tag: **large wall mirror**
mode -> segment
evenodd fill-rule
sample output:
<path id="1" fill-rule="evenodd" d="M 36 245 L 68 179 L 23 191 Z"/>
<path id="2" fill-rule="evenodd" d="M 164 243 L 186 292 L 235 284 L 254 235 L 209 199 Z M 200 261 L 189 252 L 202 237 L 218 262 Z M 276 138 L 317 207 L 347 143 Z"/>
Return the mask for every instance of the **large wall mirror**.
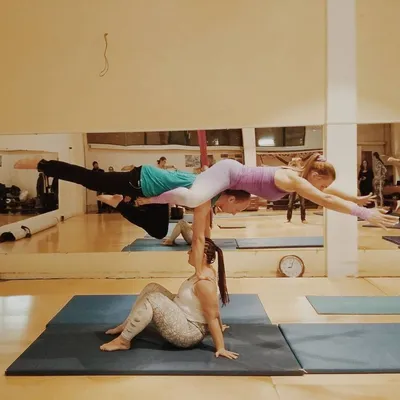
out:
<path id="1" fill-rule="evenodd" d="M 388 212 L 400 216 L 400 124 L 362 124 L 358 125 L 358 147 L 357 162 L 358 184 L 358 193 L 361 197 L 373 193 L 376 197 L 375 201 L 366 207 L 378 207 L 382 208 Z M 359 221 L 359 248 L 363 250 L 395 250 L 399 246 L 383 237 L 389 236 L 398 236 L 400 226 L 393 227 L 393 229 L 385 230 L 378 227 L 370 227 L 367 221 Z"/>
<path id="2" fill-rule="evenodd" d="M 1 244 L 2 253 L 77 253 L 133 251 L 132 244 L 138 239 L 146 239 L 146 233 L 140 228 L 128 222 L 112 207 L 98 200 L 99 193 L 60 180 L 58 192 L 52 178 L 44 177 L 44 190 L 38 195 L 36 188 L 40 174 L 34 170 L 17 170 L 13 168 L 15 162 L 23 158 L 58 159 L 94 169 L 100 173 L 112 171 L 126 171 L 135 166 L 150 164 L 156 167 L 195 173 L 200 173 L 200 155 L 197 131 L 166 131 L 142 132 L 67 134 L 60 135 L 54 134 L 28 136 L 14 135 L 0 136 L 0 146 L 6 149 L 20 149 L 25 142 L 25 150 L 4 150 L 1 154 L 2 162 L 1 173 L 6 187 L 18 186 L 22 192 L 28 191 L 27 201 L 37 204 L 41 194 L 59 193 L 60 214 L 66 218 L 53 226 L 47 227 L 28 238 Z M 222 129 L 206 131 L 209 164 L 228 158 L 258 166 L 300 165 L 316 152 L 323 154 L 323 134 L 321 126 L 301 126 L 297 127 L 262 127 L 254 129 Z M 249 208 L 234 216 L 218 214 L 212 232 L 214 238 L 313 237 L 323 237 L 323 221 L 321 209 L 311 202 L 287 196 L 280 201 L 271 201 L 253 196 Z M 30 214 L 11 212 L 1 214 L 5 225 L 14 221 L 9 216 L 31 218 L 44 211 L 43 207 Z M 192 210 L 184 209 L 189 224 Z M 237 225 L 237 229 L 226 229 L 232 221 Z M 174 227 L 171 223 L 170 234 Z"/>

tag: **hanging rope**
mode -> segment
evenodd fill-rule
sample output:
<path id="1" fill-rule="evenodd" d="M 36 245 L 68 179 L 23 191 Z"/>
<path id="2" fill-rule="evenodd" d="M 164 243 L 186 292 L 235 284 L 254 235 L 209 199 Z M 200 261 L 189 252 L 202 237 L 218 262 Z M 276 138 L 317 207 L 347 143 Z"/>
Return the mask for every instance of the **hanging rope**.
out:
<path id="1" fill-rule="evenodd" d="M 99 75 L 100 77 L 104 77 L 107 72 L 108 72 L 109 66 L 107 55 L 108 44 L 108 40 L 107 39 L 108 33 L 106 33 L 104 34 L 105 48 L 104 53 L 105 65 L 103 69 L 100 73 Z"/>

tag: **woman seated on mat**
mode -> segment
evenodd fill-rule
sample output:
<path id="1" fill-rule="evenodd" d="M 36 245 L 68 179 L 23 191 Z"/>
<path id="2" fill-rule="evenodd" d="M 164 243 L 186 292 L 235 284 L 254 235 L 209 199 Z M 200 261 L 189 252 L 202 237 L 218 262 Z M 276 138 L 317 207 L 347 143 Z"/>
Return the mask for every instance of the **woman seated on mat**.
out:
<path id="1" fill-rule="evenodd" d="M 176 296 L 160 285 L 155 283 L 148 284 L 139 295 L 127 319 L 120 325 L 105 332 L 114 336 L 119 333 L 118 337 L 100 347 L 104 351 L 128 350 L 133 339 L 151 323 L 152 323 L 164 339 L 175 346 L 181 348 L 190 348 L 200 343 L 209 332 L 211 334 L 215 347 L 215 355 L 232 359 L 236 359 L 238 354 L 225 349 L 223 332 L 227 327 L 222 324 L 220 313 L 218 297 L 218 288 L 223 305 L 229 303 L 229 298 L 226 281 L 223 254 L 221 249 L 210 239 L 206 239 L 202 263 L 203 273 L 208 279 L 199 281 L 195 274 L 183 282 Z M 218 258 L 218 276 L 212 265 L 216 258 L 216 253 Z M 189 251 L 188 263 L 193 266 L 193 252 Z"/>

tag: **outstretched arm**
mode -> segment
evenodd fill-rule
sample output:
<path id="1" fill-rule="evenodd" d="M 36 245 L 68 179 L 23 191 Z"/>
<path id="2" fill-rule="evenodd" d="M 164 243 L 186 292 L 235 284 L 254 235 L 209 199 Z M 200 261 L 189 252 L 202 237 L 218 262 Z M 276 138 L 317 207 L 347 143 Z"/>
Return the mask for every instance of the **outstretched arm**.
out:
<path id="1" fill-rule="evenodd" d="M 276 181 L 281 189 L 289 191 L 295 191 L 301 196 L 321 206 L 334 211 L 359 217 L 371 223 L 371 224 L 383 227 L 395 225 L 398 221 L 396 217 L 391 217 L 377 210 L 360 207 L 353 203 L 331 194 L 324 193 L 316 188 L 303 178 L 300 177 L 292 171 L 286 171 L 284 176 L 276 177 Z"/>
<path id="2" fill-rule="evenodd" d="M 220 314 L 218 300 L 216 290 L 215 283 L 210 281 L 199 281 L 194 288 L 195 293 L 199 300 L 211 335 L 216 349 L 216 357 L 222 356 L 231 359 L 236 359 L 239 354 L 226 350 L 225 347 L 223 333 L 223 328 L 220 322 Z"/>
<path id="3" fill-rule="evenodd" d="M 373 202 L 373 200 L 376 196 L 375 197 L 372 193 L 366 196 L 359 196 L 351 195 L 340 190 L 334 187 L 328 187 L 328 188 L 324 190 L 324 193 L 333 195 L 345 200 L 352 202 L 359 205 L 359 206 L 363 206 Z"/>
<path id="4" fill-rule="evenodd" d="M 209 213 L 211 205 L 211 201 L 208 202 L 200 206 L 195 208 L 194 213 L 193 224 L 192 226 L 193 230 L 192 251 L 193 253 L 196 273 L 199 278 L 203 279 L 202 274 L 202 270 L 204 251 L 206 233 L 209 226 Z"/>

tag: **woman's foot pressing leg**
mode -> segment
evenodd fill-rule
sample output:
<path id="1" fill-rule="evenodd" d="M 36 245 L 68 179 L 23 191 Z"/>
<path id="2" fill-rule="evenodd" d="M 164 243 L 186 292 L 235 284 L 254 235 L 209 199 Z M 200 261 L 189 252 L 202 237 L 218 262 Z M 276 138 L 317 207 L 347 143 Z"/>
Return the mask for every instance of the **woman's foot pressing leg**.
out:
<path id="1" fill-rule="evenodd" d="M 100 346 L 101 351 L 107 351 L 111 352 L 112 351 L 125 350 L 129 350 L 130 348 L 131 342 L 125 339 L 120 335 L 121 336 L 119 336 L 113 340 Z"/>
<path id="2" fill-rule="evenodd" d="M 124 330 L 126 323 L 126 322 L 114 328 L 107 330 L 106 333 L 108 335 L 114 335 L 119 334 Z"/>
<path id="3" fill-rule="evenodd" d="M 150 204 L 151 204 L 151 199 L 153 198 L 139 197 L 138 197 L 135 202 L 136 205 L 139 206 Z"/>
<path id="4" fill-rule="evenodd" d="M 18 160 L 14 165 L 14 169 L 37 169 L 37 167 L 42 158 L 41 157 L 37 157 L 35 158 L 26 158 Z"/>
<path id="5" fill-rule="evenodd" d="M 121 195 L 98 195 L 97 198 L 100 201 L 114 208 L 116 208 L 121 201 L 123 201 L 123 196 Z"/>

